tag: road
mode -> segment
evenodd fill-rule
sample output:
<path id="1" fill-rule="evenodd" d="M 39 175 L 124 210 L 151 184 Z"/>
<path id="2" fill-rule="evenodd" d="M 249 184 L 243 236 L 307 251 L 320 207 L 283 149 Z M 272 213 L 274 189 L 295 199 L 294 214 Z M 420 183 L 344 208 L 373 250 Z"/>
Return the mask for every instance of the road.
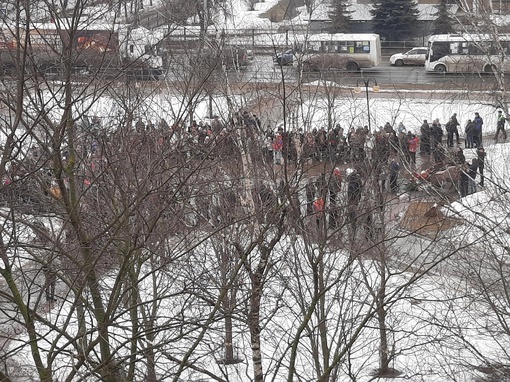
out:
<path id="1" fill-rule="evenodd" d="M 305 83 L 320 80 L 330 81 L 347 86 L 355 86 L 357 81 L 361 76 L 374 78 L 381 87 L 390 87 L 397 84 L 422 85 L 428 85 L 436 89 L 457 89 L 486 90 L 493 89 L 496 85 L 495 78 L 491 75 L 466 75 L 427 73 L 423 67 L 413 66 L 396 67 L 389 64 L 389 57 L 383 57 L 383 61 L 376 67 L 363 70 L 362 74 L 358 73 L 335 72 L 315 73 L 304 73 L 300 81 Z M 229 72 L 229 79 L 233 82 L 257 82 L 280 83 L 283 77 L 287 82 L 297 82 L 299 77 L 297 65 L 281 67 L 273 63 L 271 55 L 256 55 L 250 65 L 245 70 Z"/>

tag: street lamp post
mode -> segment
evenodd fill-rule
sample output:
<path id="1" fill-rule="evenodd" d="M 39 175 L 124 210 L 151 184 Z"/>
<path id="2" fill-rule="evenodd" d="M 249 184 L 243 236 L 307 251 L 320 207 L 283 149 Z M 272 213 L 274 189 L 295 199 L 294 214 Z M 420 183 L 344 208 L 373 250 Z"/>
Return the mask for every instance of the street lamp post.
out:
<path id="1" fill-rule="evenodd" d="M 375 93 L 379 91 L 379 87 L 375 78 L 358 78 L 356 84 L 356 88 L 353 90 L 357 93 L 361 92 L 360 84 L 362 83 L 364 85 L 365 89 L 367 106 L 368 124 L 369 131 L 373 131 L 371 129 L 370 104 L 369 103 L 369 89 L 370 85 L 372 85 L 372 89 Z"/>

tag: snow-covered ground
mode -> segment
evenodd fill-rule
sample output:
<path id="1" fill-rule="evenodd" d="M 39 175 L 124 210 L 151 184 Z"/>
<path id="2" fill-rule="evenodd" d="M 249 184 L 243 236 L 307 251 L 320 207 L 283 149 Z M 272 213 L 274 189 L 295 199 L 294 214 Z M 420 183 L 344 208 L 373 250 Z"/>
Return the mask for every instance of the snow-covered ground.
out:
<path id="1" fill-rule="evenodd" d="M 474 381 L 473 365 L 479 365 L 481 361 L 474 348 L 487 360 L 497 360 L 507 342 L 505 336 L 495 339 L 491 331 L 484 332 L 483 326 L 494 318 L 483 303 L 475 304 L 466 289 L 471 289 L 457 273 L 443 269 L 455 269 L 455 265 L 441 267 L 443 274 L 433 272 L 408 288 L 398 289 L 415 274 L 394 269 L 395 274 L 388 282 L 387 290 L 396 291 L 388 319 L 390 329 L 395 329 L 392 340 L 398 353 L 392 366 L 402 372 L 402 377 L 410 381 L 438 382 L 447 380 Z M 467 235 L 463 225 L 452 230 L 450 245 L 483 244 L 483 240 L 494 241 L 499 237 L 503 242 L 495 243 L 502 255 L 507 245 L 508 216 L 506 191 L 509 187 L 505 183 L 509 176 L 510 144 L 487 144 L 486 189 L 443 208 L 446 214 L 465 219 L 482 230 L 471 229 Z M 462 124 L 477 111 L 486 120 L 486 133 L 494 133 L 496 111 L 487 105 L 456 101 L 451 102 L 410 99 L 395 100 L 382 98 L 371 100 L 371 112 L 377 127 L 388 121 L 395 123 L 402 122 L 415 133 L 422 119 L 446 121 L 451 114 L 457 113 Z M 287 347 L 301 319 L 299 296 L 289 293 L 285 298 L 286 304 L 266 325 L 263 332 L 263 363 L 269 367 L 275 367 L 280 356 L 285 365 Z M 358 381 L 369 381 L 372 370 L 377 368 L 378 352 L 378 333 L 374 323 L 361 333 L 349 355 L 352 369 Z M 367 260 L 353 265 L 349 270 L 351 279 L 363 280 L 368 284 L 334 292 L 362 299 L 378 284 L 378 263 Z M 365 124 L 366 112 L 365 98 L 355 99 L 339 99 L 335 112 L 335 119 L 344 126 Z M 245 382 L 244 373 L 251 373 L 250 349 L 247 329 L 239 322 L 235 335 L 235 341 L 245 361 L 237 366 L 228 366 L 230 381 Z M 72 303 L 64 302 L 47 313 L 47 319 L 54 325 L 72 333 L 77 330 Z M 167 97 L 147 100 L 147 113 L 153 113 L 154 119 L 179 106 L 179 100 Z M 22 335 L 10 343 L 12 350 L 16 349 L 18 361 L 30 374 L 31 362 L 27 338 Z M 332 317 L 352 315 L 349 320 L 352 329 L 367 311 L 354 305 L 349 309 L 358 309 L 356 314 L 336 304 L 334 298 L 329 302 Z M 313 380 L 306 338 L 302 338 L 303 343 L 298 354 L 299 370 L 305 380 Z M 315 104 L 305 103 L 303 107 L 311 117 L 310 123 L 319 126 L 326 120 L 325 107 L 319 101 Z M 116 115 L 114 99 L 105 98 L 92 106 L 92 113 L 99 115 Z M 328 266 L 340 272 L 346 260 L 346 253 L 340 252 L 328 254 L 334 259 Z M 219 376 L 222 372 L 214 358 L 206 356 L 199 361 L 202 366 Z M 63 376 L 73 367 L 63 352 L 57 361 L 55 369 Z M 159 308 L 159 317 L 171 317 L 178 313 L 173 311 L 175 305 L 170 300 Z M 38 323 L 37 330 L 49 341 L 56 340 L 56 333 L 49 327 Z M 290 274 L 293 266 L 306 268 L 307 264 L 294 264 L 289 258 L 283 259 L 282 274 Z M 214 343 L 221 343 L 221 324 L 206 337 Z M 280 279 L 266 285 L 276 299 L 281 290 Z M 277 253 L 287 253 L 292 246 L 301 245 L 286 238 Z M 274 381 L 285 381 L 286 369 L 283 365 L 279 370 L 273 369 Z M 122 338 L 130 333 L 121 328 L 112 330 L 112 336 Z M 207 354 L 210 342 L 205 342 L 197 347 L 198 354 Z M 197 115 L 207 110 L 207 99 L 197 105 Z M 409 237 L 406 244 L 393 247 L 395 255 L 406 249 L 404 245 L 412 245 Z M 115 281 L 106 276 L 102 282 L 106 292 Z M 449 333 L 442 325 L 449 322 L 449 330 L 459 330 L 463 333 Z M 202 253 L 211 253 L 212 249 L 204 247 L 197 250 Z M 303 274 L 303 284 L 314 283 Z M 142 294 L 141 301 L 150 300 L 151 296 Z M 198 373 L 191 373 L 188 377 L 193 381 Z M 179 347 L 186 347 L 186 342 L 179 342 Z M 65 341 L 56 341 L 65 348 Z M 151 290 L 147 285 L 139 290 Z M 269 304 L 279 304 L 269 298 Z M 487 237 L 486 230 L 494 233 Z M 416 266 L 420 265 L 420 259 L 416 259 Z M 219 98 L 216 104 L 224 105 Z M 160 325 L 166 325 L 165 320 L 161 320 Z M 124 316 L 125 324 L 130 321 Z"/>
<path id="2" fill-rule="evenodd" d="M 505 285 L 501 274 L 507 273 L 508 224 L 508 204 L 510 144 L 487 145 L 486 189 L 444 207 L 444 212 L 450 216 L 466 219 L 472 226 L 466 233 L 466 225 L 457 227 L 426 249 L 427 259 L 442 256 L 441 249 L 448 247 L 453 256 L 443 260 L 445 265 L 423 277 L 411 268 L 403 270 L 393 264 L 386 269 L 390 275 L 387 282 L 387 323 L 395 359 L 391 366 L 402 372 L 400 378 L 412 382 L 475 381 L 479 375 L 473 367 L 486 363 L 509 362 L 507 350 L 510 346 L 502 319 L 491 308 L 501 308 L 503 319 L 508 311 L 508 303 L 489 305 L 483 295 L 489 291 L 475 288 L 480 285 L 465 277 L 464 267 L 481 265 L 483 250 L 489 246 L 499 262 L 485 259 L 487 268 L 480 275 L 491 279 L 491 287 Z M 310 249 L 297 237 L 286 237 L 275 251 L 273 276 L 264 286 L 267 292 L 263 306 L 262 361 L 268 373 L 266 380 L 277 382 L 287 380 L 291 346 L 297 342 L 296 381 L 313 381 L 315 364 L 310 338 L 317 336 L 318 320 L 312 317 L 303 334 L 296 334 L 305 321 L 307 308 L 316 302 L 311 293 L 314 284 L 313 273 L 305 255 Z M 340 250 L 326 253 L 325 260 L 331 289 L 327 293 L 327 310 L 328 341 L 340 353 L 351 338 L 355 344 L 342 358 L 338 381 L 369 381 L 373 370 L 378 367 L 379 341 L 376 319 L 367 316 L 374 313 L 370 296 L 379 286 L 381 270 L 378 262 L 365 258 L 348 265 L 348 254 Z M 155 280 L 165 297 L 158 307 L 156 325 L 170 329 L 158 333 L 155 341 L 168 342 L 162 349 L 177 357 L 185 353 L 194 339 L 195 331 L 172 343 L 172 336 L 178 338 L 184 326 L 174 326 L 180 316 L 184 316 L 189 327 L 199 332 L 204 318 L 213 311 L 210 306 L 189 305 L 185 298 L 189 279 L 184 270 L 191 263 L 205 275 L 204 285 L 214 280 L 210 256 L 215 251 L 207 240 L 195 250 L 188 264 L 176 264 L 163 272 L 154 272 L 155 279 L 147 278 L 138 285 L 140 301 L 145 302 L 154 297 L 151 283 Z M 411 131 L 417 133 L 424 119 L 431 121 L 437 118 L 443 123 L 456 112 L 462 127 L 477 111 L 485 119 L 484 132 L 489 135 L 495 132 L 497 110 L 483 103 L 413 98 L 370 98 L 370 113 L 373 129 L 388 122 L 395 125 L 401 122 Z M 235 325 L 234 344 L 243 364 L 222 367 L 216 360 L 222 351 L 223 337 L 222 320 L 210 325 L 211 329 L 198 344 L 192 359 L 195 365 L 233 382 L 247 382 L 253 373 L 247 325 L 240 319 Z M 43 340 L 41 348 L 57 350 L 54 362 L 55 381 L 70 373 L 78 359 L 73 343 L 66 337 L 59 337 L 57 328 L 72 335 L 78 332 L 78 315 L 70 293 L 54 308 L 41 313 L 46 324 L 38 323 L 36 329 Z M 306 129 L 326 126 L 329 118 L 347 128 L 366 125 L 368 113 L 365 97 L 348 95 L 339 96 L 332 109 L 324 99 L 304 100 L 296 111 L 297 119 L 293 127 Z M 166 94 L 144 99 L 139 108 L 139 114 L 155 122 L 164 117 L 170 124 L 184 113 L 182 98 Z M 231 12 L 237 17 L 224 20 L 225 28 L 266 27 L 269 20 L 257 16 L 272 6 L 276 0 L 255 4 L 255 11 L 246 11 L 247 5 L 240 0 L 233 0 Z M 105 124 L 114 126 L 123 116 L 122 108 L 112 97 L 104 96 L 99 102 L 77 105 L 77 110 L 87 110 L 87 114 L 103 116 Z M 35 373 L 28 337 L 22 333 L 8 344 L 21 374 L 33 377 Z M 112 342 L 120 346 L 130 337 L 131 322 L 127 311 L 112 324 Z M 416 243 L 412 236 L 405 236 L 403 244 L 388 244 L 395 259 Z M 209 98 L 197 100 L 195 111 L 197 119 L 205 119 L 209 113 Z M 188 371 L 179 376 L 184 381 L 212 381 L 198 372 Z M 116 280 L 114 273 L 100 280 L 106 299 Z M 226 108 L 224 97 L 213 97 L 213 114 L 223 115 Z M 158 368 L 163 374 L 173 367 L 163 354 L 158 360 Z M 475 252 L 467 260 L 461 249 L 472 244 Z M 234 99 L 240 109 L 248 102 L 240 96 Z M 116 356 L 129 356 L 129 349 L 125 346 Z M 265 122 L 274 126 L 284 122 L 276 118 Z M 74 378 L 95 381 L 95 377 L 78 375 Z M 488 267 L 498 263 L 503 269 L 502 273 Z M 423 259 L 416 258 L 413 267 L 423 266 Z M 86 316 L 90 329 L 95 327 L 93 318 Z M 31 242 L 32 236 L 25 234 L 18 239 Z M 60 116 L 56 101 L 53 118 Z M 153 272 L 147 264 L 140 272 Z M 363 330 L 356 332 L 362 326 L 364 317 L 368 320 Z M 404 287 L 412 277 L 416 278 L 409 287 Z M 491 296 L 501 297 L 496 289 Z M 175 297 L 176 290 L 185 293 Z M 61 291 L 67 287 L 59 285 Z"/>

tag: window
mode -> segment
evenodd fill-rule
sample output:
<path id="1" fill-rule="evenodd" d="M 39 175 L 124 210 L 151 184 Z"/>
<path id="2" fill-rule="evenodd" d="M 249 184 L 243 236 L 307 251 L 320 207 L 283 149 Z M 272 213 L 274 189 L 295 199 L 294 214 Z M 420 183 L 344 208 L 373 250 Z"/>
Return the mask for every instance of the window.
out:
<path id="1" fill-rule="evenodd" d="M 324 43 L 323 50 L 324 52 L 331 53 L 337 52 L 337 43 L 333 41 L 325 41 Z"/>
<path id="2" fill-rule="evenodd" d="M 488 46 L 482 47 L 483 43 L 471 43 L 469 49 L 469 53 L 472 55 L 482 55 L 487 54 L 490 50 Z"/>
<path id="3" fill-rule="evenodd" d="M 354 52 L 357 53 L 369 53 L 370 51 L 370 45 L 368 41 L 357 41 L 359 42 L 355 42 L 355 47 Z"/>
<path id="4" fill-rule="evenodd" d="M 370 41 L 323 41 L 319 42 L 308 42 L 308 52 L 336 53 L 348 54 L 361 53 L 367 54 L 371 52 L 370 45 Z"/>
<path id="5" fill-rule="evenodd" d="M 315 42 L 311 41 L 309 42 L 308 42 L 306 50 L 309 53 L 314 53 L 322 51 L 321 43 L 319 42 Z"/>
<path id="6" fill-rule="evenodd" d="M 353 53 L 354 48 L 353 46 L 353 42 L 344 41 L 340 41 L 339 43 L 338 41 L 338 52 L 343 53 Z"/>
<path id="7" fill-rule="evenodd" d="M 492 46 L 491 50 L 491 54 L 496 55 L 500 54 L 501 52 L 506 56 L 510 55 L 510 41 L 499 41 L 499 43 L 495 42 Z"/>
<path id="8" fill-rule="evenodd" d="M 450 54 L 458 55 L 461 54 L 467 54 L 468 52 L 468 47 L 466 42 L 453 42 L 451 43 L 450 44 Z"/>

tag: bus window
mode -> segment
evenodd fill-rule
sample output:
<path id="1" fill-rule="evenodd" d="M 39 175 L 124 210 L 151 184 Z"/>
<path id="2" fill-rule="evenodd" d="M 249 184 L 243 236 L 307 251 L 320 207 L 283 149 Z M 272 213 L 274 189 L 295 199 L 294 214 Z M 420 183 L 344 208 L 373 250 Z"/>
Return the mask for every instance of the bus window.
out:
<path id="1" fill-rule="evenodd" d="M 501 41 L 502 51 L 505 56 L 506 56 L 510 55 L 510 42 L 508 41 L 503 41 L 502 43 Z"/>
<path id="2" fill-rule="evenodd" d="M 347 48 L 346 52 L 350 54 L 356 53 L 355 52 L 355 43 L 352 41 L 346 41 L 346 48 Z"/>
<path id="3" fill-rule="evenodd" d="M 456 54 L 454 55 L 460 54 L 460 43 L 458 42 L 452 42 L 454 43 L 450 43 L 449 50 L 450 54 Z"/>
<path id="4" fill-rule="evenodd" d="M 432 45 L 431 52 L 432 52 L 431 59 L 432 62 L 437 60 L 451 53 L 451 47 L 449 43 L 447 42 L 437 42 Z"/>
<path id="5" fill-rule="evenodd" d="M 486 55 L 490 53 L 492 49 L 491 50 L 491 45 L 493 45 L 489 42 L 480 42 L 476 43 L 471 43 L 470 45 L 469 54 L 474 55 Z"/>
<path id="6" fill-rule="evenodd" d="M 492 45 L 491 54 L 493 55 L 497 55 L 501 53 L 505 56 L 506 56 L 510 55 L 510 41 L 499 41 L 499 46 L 496 42 Z"/>
<path id="7" fill-rule="evenodd" d="M 337 51 L 336 48 L 336 43 L 332 41 L 326 41 L 324 44 L 324 52 L 330 53 L 334 53 Z"/>
<path id="8" fill-rule="evenodd" d="M 348 48 L 346 40 L 338 43 L 339 52 L 342 53 L 346 53 L 348 52 Z"/>
<path id="9" fill-rule="evenodd" d="M 308 42 L 307 52 L 312 53 L 316 53 L 320 52 L 320 48 L 321 46 L 320 42 Z"/>

